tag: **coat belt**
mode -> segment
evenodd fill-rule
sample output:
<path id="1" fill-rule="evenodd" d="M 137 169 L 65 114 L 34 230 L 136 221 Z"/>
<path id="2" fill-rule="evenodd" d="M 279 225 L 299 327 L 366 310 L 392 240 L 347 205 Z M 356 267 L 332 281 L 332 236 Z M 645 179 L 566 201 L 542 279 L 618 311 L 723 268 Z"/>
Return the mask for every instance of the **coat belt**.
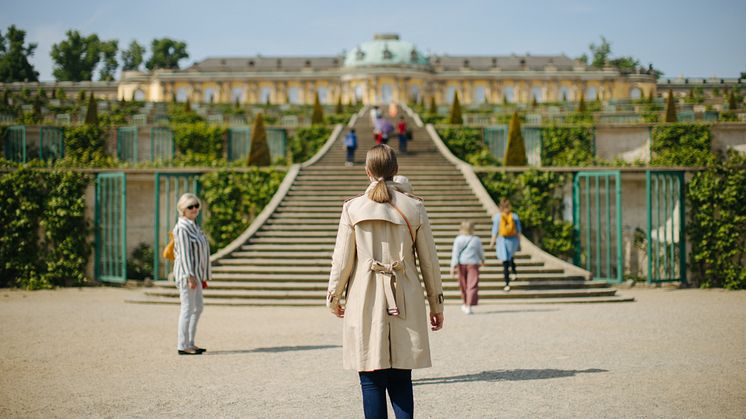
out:
<path id="1" fill-rule="evenodd" d="M 385 264 L 375 260 L 370 260 L 370 270 L 376 274 L 376 280 L 382 283 L 386 300 L 388 315 L 397 316 L 402 319 L 405 319 L 405 306 L 403 289 L 398 282 L 397 273 L 404 271 L 405 267 L 404 261 L 395 261 L 389 264 Z"/>

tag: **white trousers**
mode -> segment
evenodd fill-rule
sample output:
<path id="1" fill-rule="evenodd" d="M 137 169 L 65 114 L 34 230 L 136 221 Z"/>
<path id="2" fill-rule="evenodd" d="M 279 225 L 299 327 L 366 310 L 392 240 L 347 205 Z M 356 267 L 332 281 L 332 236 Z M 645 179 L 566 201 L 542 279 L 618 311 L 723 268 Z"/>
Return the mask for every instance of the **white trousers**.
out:
<path id="1" fill-rule="evenodd" d="M 178 330 L 178 341 L 177 350 L 184 350 L 189 349 L 195 346 L 195 337 L 197 324 L 203 309 L 203 294 L 201 282 L 197 282 L 198 286 L 194 289 L 189 288 L 187 279 L 177 281 L 177 286 L 180 292 L 180 304 L 181 302 Z"/>

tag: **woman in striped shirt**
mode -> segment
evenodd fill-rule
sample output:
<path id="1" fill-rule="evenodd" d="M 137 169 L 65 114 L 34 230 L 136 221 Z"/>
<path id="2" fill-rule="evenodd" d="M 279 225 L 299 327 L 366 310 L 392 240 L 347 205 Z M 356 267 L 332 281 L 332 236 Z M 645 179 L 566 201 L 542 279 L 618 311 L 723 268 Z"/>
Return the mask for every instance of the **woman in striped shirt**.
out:
<path id="1" fill-rule="evenodd" d="M 211 276 L 209 243 L 205 235 L 196 223 L 200 208 L 200 201 L 194 194 L 188 193 L 181 196 L 177 204 L 179 218 L 173 230 L 175 259 L 173 275 L 180 293 L 181 306 L 178 330 L 178 355 L 199 355 L 207 350 L 197 347 L 194 342 L 197 324 L 203 308 L 202 281 L 208 281 Z"/>

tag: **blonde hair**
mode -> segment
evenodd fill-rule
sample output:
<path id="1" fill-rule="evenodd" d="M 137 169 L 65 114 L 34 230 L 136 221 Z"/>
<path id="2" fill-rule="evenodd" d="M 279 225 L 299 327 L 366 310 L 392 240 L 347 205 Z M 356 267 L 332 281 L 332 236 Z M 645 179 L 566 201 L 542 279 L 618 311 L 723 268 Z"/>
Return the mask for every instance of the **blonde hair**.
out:
<path id="1" fill-rule="evenodd" d="M 462 235 L 472 235 L 474 231 L 474 225 L 472 222 L 468 221 L 463 221 L 460 225 L 459 234 Z"/>
<path id="2" fill-rule="evenodd" d="M 197 196 L 191 193 L 184 193 L 179 199 L 177 203 L 177 211 L 179 216 L 184 216 L 185 211 L 188 206 L 196 203 L 201 206 L 201 202 Z"/>
<path id="3" fill-rule="evenodd" d="M 386 180 L 392 180 L 398 171 L 398 164 L 395 152 L 392 148 L 384 144 L 373 146 L 367 153 L 366 158 L 366 168 L 369 173 L 377 182 L 374 188 L 368 193 L 368 198 L 376 202 L 383 203 L 390 202 L 391 198 L 388 188 L 385 183 Z"/>

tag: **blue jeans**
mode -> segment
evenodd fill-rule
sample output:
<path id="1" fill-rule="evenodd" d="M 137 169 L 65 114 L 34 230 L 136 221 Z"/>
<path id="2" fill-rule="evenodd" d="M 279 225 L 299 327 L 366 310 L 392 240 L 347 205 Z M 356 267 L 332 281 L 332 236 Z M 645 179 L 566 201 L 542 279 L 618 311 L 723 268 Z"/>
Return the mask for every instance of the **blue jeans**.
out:
<path id="1" fill-rule="evenodd" d="M 356 148 L 347 146 L 349 147 L 346 147 L 346 162 L 353 163 L 354 163 L 354 156 L 356 149 Z"/>
<path id="2" fill-rule="evenodd" d="M 359 372 L 360 381 L 362 390 L 364 413 L 366 419 L 387 419 L 386 390 L 389 394 L 396 419 L 413 419 L 414 404 L 411 370 L 393 369 L 385 369 L 368 372 Z"/>

